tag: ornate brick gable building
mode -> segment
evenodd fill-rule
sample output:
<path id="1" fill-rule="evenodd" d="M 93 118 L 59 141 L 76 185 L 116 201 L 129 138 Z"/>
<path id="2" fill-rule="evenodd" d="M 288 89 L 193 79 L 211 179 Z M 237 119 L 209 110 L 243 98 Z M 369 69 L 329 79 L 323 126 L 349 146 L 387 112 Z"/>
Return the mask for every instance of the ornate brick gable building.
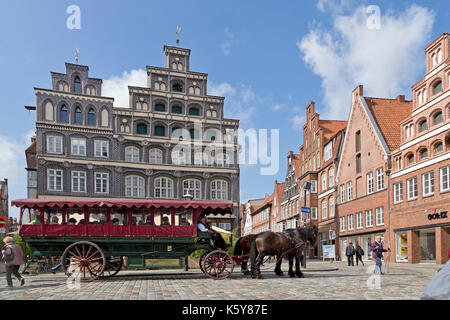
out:
<path id="1" fill-rule="evenodd" d="M 271 220 L 272 216 L 273 198 L 273 193 L 271 196 L 267 195 L 263 203 L 252 212 L 252 233 L 258 233 L 266 231 L 271 231 Z"/>
<path id="2" fill-rule="evenodd" d="M 391 244 L 393 261 L 416 263 L 422 261 L 434 261 L 438 263 L 446 263 L 448 259 L 448 251 L 450 247 L 450 215 L 448 214 L 450 201 L 450 41 L 450 35 L 446 33 L 441 35 L 425 49 L 426 59 L 426 75 L 412 87 L 412 109 L 407 118 L 401 122 L 401 142 L 399 148 L 393 152 L 393 170 L 391 182 Z"/>
<path id="3" fill-rule="evenodd" d="M 114 99 L 102 96 L 102 79 L 90 78 L 88 66 L 66 63 L 66 73 L 52 73 L 52 89 L 35 88 L 36 98 L 36 144 L 27 151 L 29 171 L 33 170 L 28 154 L 36 147 L 36 188 L 32 181 L 34 174 L 29 174 L 29 195 L 41 198 L 77 197 L 150 199 L 155 198 L 181 199 L 188 195 L 201 200 L 229 200 L 235 204 L 234 213 L 228 219 L 231 228 L 237 226 L 239 210 L 239 167 L 237 159 L 237 131 L 240 121 L 225 118 L 223 110 L 224 98 L 207 95 L 207 74 L 189 71 L 190 49 L 164 46 L 165 68 L 147 66 L 147 87 L 129 87 L 129 106 L 113 106 Z"/>
<path id="4" fill-rule="evenodd" d="M 389 176 L 391 172 L 391 159 L 392 151 L 398 148 L 400 141 L 400 123 L 407 118 L 411 111 L 412 103 L 404 100 L 404 96 L 399 96 L 395 99 L 384 99 L 367 97 L 363 96 L 363 86 L 358 86 L 352 93 L 352 104 L 337 173 L 338 196 L 339 233 L 341 258 L 345 256 L 345 248 L 350 241 L 354 244 L 359 243 L 365 252 L 365 259 L 371 259 L 369 247 L 375 236 L 380 235 L 388 240 L 389 224 Z"/>

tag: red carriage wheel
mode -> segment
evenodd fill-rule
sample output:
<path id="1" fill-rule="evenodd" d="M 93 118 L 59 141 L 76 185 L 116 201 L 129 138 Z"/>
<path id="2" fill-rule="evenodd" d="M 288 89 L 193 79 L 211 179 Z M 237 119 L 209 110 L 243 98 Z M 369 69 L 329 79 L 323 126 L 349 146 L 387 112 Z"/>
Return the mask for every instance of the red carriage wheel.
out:
<path id="1" fill-rule="evenodd" d="M 65 271 L 67 276 L 73 276 L 80 279 L 81 282 L 89 282 L 98 278 L 104 271 L 106 263 L 106 260 L 102 250 L 99 246 L 91 242 L 85 241 L 81 241 L 72 244 L 65 250 L 61 258 L 62 265 Z"/>
<path id="2" fill-rule="evenodd" d="M 121 269 L 123 265 L 123 257 L 110 257 L 110 258 L 106 260 L 106 264 L 103 272 L 100 278 L 107 278 L 115 276 Z"/>
<path id="3" fill-rule="evenodd" d="M 233 258 L 226 252 L 221 250 L 217 250 L 210 253 L 205 257 L 203 265 L 203 269 L 205 274 L 214 279 L 219 280 L 228 278 L 232 274 L 234 267 L 234 263 Z"/>
<path id="4" fill-rule="evenodd" d="M 206 252 L 200 257 L 199 261 L 199 265 L 202 272 L 205 273 L 204 267 L 204 263 L 206 256 L 211 252 Z"/>

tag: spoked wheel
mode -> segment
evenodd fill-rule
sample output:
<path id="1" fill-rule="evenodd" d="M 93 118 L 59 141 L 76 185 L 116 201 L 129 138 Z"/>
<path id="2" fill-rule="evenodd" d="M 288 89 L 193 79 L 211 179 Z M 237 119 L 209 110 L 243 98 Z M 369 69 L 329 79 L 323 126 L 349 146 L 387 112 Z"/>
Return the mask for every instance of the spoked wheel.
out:
<path id="1" fill-rule="evenodd" d="M 64 252 L 61 259 L 63 268 L 68 276 L 72 276 L 77 279 L 79 277 L 80 282 L 89 282 L 98 278 L 104 271 L 106 264 L 106 260 L 102 250 L 99 246 L 91 242 L 85 241 L 81 241 L 70 245 Z"/>
<path id="2" fill-rule="evenodd" d="M 202 272 L 205 273 L 204 267 L 204 263 L 206 256 L 211 252 L 207 252 L 205 253 L 200 257 L 199 261 L 199 265 Z"/>
<path id="3" fill-rule="evenodd" d="M 234 267 L 234 262 L 231 256 L 226 252 L 221 250 L 217 250 L 210 253 L 205 257 L 203 267 L 205 274 L 214 279 L 219 280 L 228 278 L 232 274 Z"/>
<path id="4" fill-rule="evenodd" d="M 107 259 L 105 267 L 103 272 L 101 276 L 99 277 L 103 278 L 107 278 L 115 276 L 121 269 L 123 265 L 123 257 L 109 257 L 111 258 Z"/>

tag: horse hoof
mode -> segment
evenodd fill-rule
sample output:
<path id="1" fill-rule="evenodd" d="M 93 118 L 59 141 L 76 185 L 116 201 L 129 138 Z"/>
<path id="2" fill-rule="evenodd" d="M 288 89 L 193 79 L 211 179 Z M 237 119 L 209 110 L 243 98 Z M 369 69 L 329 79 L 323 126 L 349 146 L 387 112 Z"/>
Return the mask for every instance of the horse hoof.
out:
<path id="1" fill-rule="evenodd" d="M 284 273 L 281 271 L 277 272 L 275 272 L 277 276 L 284 276 Z"/>
<path id="2" fill-rule="evenodd" d="M 298 274 L 295 275 L 300 278 L 304 278 L 304 274 L 302 273 Z"/>
<path id="3" fill-rule="evenodd" d="M 246 275 L 251 275 L 251 272 L 247 270 L 248 271 L 243 271 L 243 274 Z"/>
<path id="4" fill-rule="evenodd" d="M 295 274 L 293 273 L 289 273 L 290 278 L 291 277 L 295 277 Z"/>

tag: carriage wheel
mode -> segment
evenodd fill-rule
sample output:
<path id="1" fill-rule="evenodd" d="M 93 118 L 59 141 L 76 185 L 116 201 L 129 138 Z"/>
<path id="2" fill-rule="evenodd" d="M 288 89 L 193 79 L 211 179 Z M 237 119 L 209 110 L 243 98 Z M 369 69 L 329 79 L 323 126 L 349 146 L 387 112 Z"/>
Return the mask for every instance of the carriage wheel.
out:
<path id="1" fill-rule="evenodd" d="M 121 269 L 123 265 L 123 257 L 120 257 L 120 260 L 116 260 L 117 258 L 118 257 L 114 257 L 114 260 L 116 261 L 108 261 L 107 259 L 106 264 L 104 270 L 100 278 L 107 278 L 115 276 Z"/>
<path id="2" fill-rule="evenodd" d="M 95 280 L 103 273 L 106 264 L 106 260 L 102 250 L 99 246 L 91 242 L 85 241 L 81 241 L 72 244 L 68 247 L 66 249 L 63 254 L 61 259 L 63 268 L 68 276 L 74 276 L 77 280 L 78 276 L 81 282 L 89 282 Z"/>
<path id="3" fill-rule="evenodd" d="M 204 266 L 204 261 L 206 257 L 210 252 L 208 252 L 204 253 L 200 258 L 199 261 L 199 265 L 202 272 L 205 273 Z"/>
<path id="4" fill-rule="evenodd" d="M 234 267 L 234 262 L 231 256 L 226 252 L 221 250 L 217 250 L 210 253 L 205 257 L 203 267 L 205 274 L 214 279 L 219 280 L 228 278 L 232 274 Z"/>

